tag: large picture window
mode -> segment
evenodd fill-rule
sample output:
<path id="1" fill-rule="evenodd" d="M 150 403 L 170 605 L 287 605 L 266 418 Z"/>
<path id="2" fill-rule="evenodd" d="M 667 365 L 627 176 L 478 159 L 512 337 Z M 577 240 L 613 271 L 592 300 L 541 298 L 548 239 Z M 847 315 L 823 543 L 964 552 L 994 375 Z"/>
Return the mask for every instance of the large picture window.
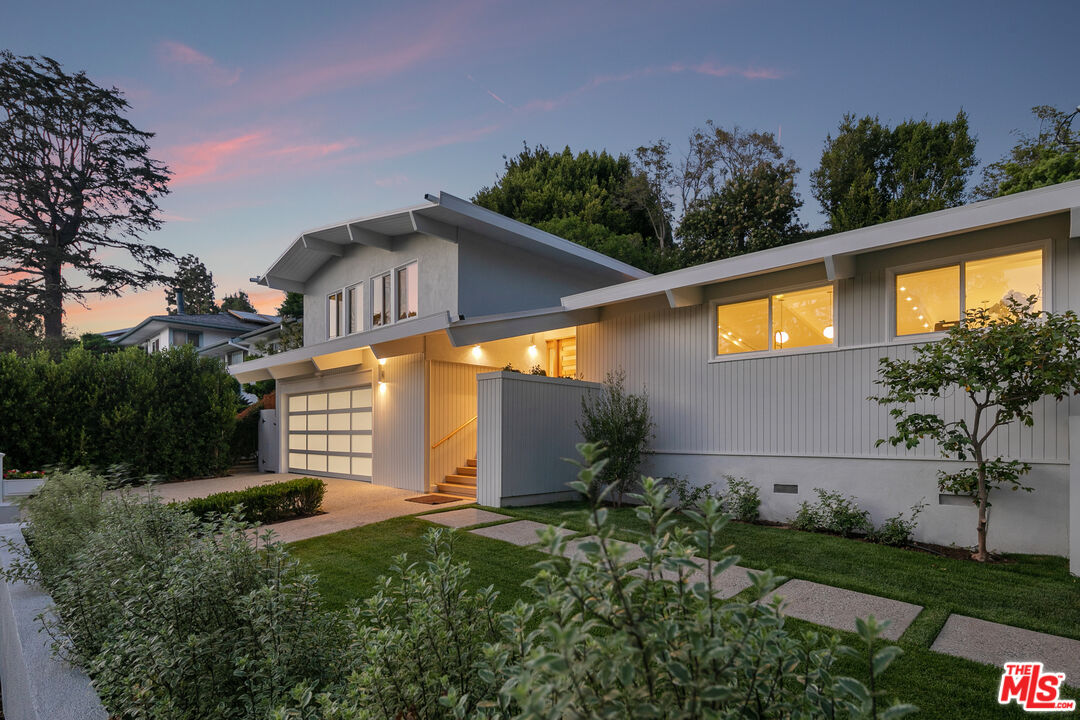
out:
<path id="1" fill-rule="evenodd" d="M 415 262 L 396 270 L 397 320 L 403 320 L 417 316 L 418 310 L 418 277 L 417 264 Z"/>
<path id="2" fill-rule="evenodd" d="M 762 298 L 717 306 L 717 355 L 773 350 L 783 350 L 832 344 L 836 338 L 833 314 L 833 286 L 827 285 L 819 287 L 776 294 Z"/>
<path id="3" fill-rule="evenodd" d="M 960 321 L 964 309 L 987 308 L 995 315 L 1005 311 L 1007 298 L 1023 299 L 1030 295 L 1038 296 L 1037 309 L 1041 306 L 1043 287 L 1043 251 L 1038 249 L 1025 252 L 968 261 L 933 269 L 907 273 L 898 273 L 895 278 L 896 336 L 902 336 L 945 331 Z"/>

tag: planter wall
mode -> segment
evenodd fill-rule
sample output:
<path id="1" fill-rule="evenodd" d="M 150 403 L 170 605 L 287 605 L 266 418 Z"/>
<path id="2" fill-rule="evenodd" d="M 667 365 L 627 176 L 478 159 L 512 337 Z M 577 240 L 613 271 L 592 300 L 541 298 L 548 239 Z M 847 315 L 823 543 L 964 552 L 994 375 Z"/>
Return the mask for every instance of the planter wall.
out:
<path id="1" fill-rule="evenodd" d="M 38 587 L 19 582 L 0 581 L 0 681 L 2 685 L 4 720 L 107 720 L 108 716 L 86 674 L 54 656 L 50 648 L 50 637 L 42 631 L 38 615 L 51 610 L 52 599 Z M 20 546 L 25 542 L 18 524 L 0 525 L 0 536 L 8 539 Z M 0 547 L 0 565 L 7 567 L 13 559 L 13 551 L 7 547 Z"/>

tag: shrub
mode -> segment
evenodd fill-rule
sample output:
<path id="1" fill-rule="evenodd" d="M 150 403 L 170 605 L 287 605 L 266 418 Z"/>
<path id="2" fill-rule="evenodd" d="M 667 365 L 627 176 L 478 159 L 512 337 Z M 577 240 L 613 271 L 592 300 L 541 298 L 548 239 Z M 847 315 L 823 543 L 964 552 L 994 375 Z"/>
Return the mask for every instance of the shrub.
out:
<path id="1" fill-rule="evenodd" d="M 659 481 L 677 497 L 677 507 L 681 510 L 696 509 L 703 503 L 706 498 L 713 497 L 713 484 L 693 485 L 686 476 L 675 475 L 668 477 L 660 478 Z"/>
<path id="2" fill-rule="evenodd" d="M 614 488 L 593 492 L 604 465 L 597 445 L 581 444 L 585 459 L 574 487 L 591 499 L 587 529 L 598 540 L 581 543 L 568 560 L 566 540 L 549 527 L 541 539 L 550 555 L 529 585 L 538 597 L 534 603 L 518 601 L 509 612 L 490 614 L 490 590 L 469 594 L 461 590 L 468 569 L 454 563 L 442 532 L 428 535 L 433 559 L 422 565 L 397 562 L 392 577 L 379 580 L 381 590 L 358 615 L 345 693 L 313 699 L 309 691 L 295 693 L 301 708 L 279 709 L 274 718 L 322 717 L 326 720 L 426 718 L 632 718 L 769 717 L 900 718 L 916 709 L 909 706 L 886 707 L 879 694 L 853 678 L 834 675 L 834 660 L 841 654 L 861 654 L 871 682 L 901 653 L 898 647 L 879 648 L 882 625 L 872 619 L 857 621 L 862 653 L 840 646 L 836 636 L 787 630 L 777 604 L 756 603 L 784 580 L 768 572 L 753 576 L 754 595 L 745 602 L 721 601 L 713 595 L 712 578 L 737 562 L 733 555 L 698 561 L 695 556 L 711 557 L 727 518 L 713 497 L 689 514 L 697 529 L 677 527 L 665 487 L 646 477 L 636 513 L 648 529 L 637 546 L 645 557 L 631 561 L 624 546 L 614 542 L 604 499 Z M 438 616 L 456 612 L 457 625 Z"/>
<path id="3" fill-rule="evenodd" d="M 41 616 L 57 652 L 88 671 L 106 707 L 115 717 L 192 719 L 267 717 L 273 708 L 292 702 L 290 691 L 299 684 L 322 691 L 340 682 L 345 641 L 340 616 L 322 611 L 314 577 L 303 575 L 284 547 L 229 515 L 207 523 L 181 508 L 131 493 L 118 496 L 102 495 L 103 480 L 72 473 L 50 487 L 51 500 L 75 499 L 78 510 L 53 508 L 41 495 L 27 505 L 33 554 L 39 561 L 38 569 L 57 606 L 56 613 Z M 25 556 L 22 565 L 9 567 L 6 575 L 30 579 L 36 574 Z M 66 524 L 74 519 L 80 528 L 76 534 Z"/>
<path id="4" fill-rule="evenodd" d="M 872 529 L 869 513 L 859 508 L 856 499 L 852 496 L 845 498 L 841 493 L 828 491 L 820 488 L 814 488 L 819 499 L 817 503 L 812 505 L 806 501 L 802 503 L 795 517 L 790 524 L 794 529 L 832 533 L 846 537 L 858 534 L 868 534 Z"/>
<path id="5" fill-rule="evenodd" d="M 723 494 L 722 501 L 724 510 L 738 520 L 749 523 L 756 522 L 759 517 L 759 510 L 761 502 L 758 488 L 744 478 L 736 478 L 728 474 L 725 478 L 728 486 L 727 492 Z"/>
<path id="6" fill-rule="evenodd" d="M 923 499 L 910 508 L 910 515 L 905 518 L 904 513 L 900 513 L 885 520 L 881 527 L 872 529 L 868 537 L 871 541 L 882 544 L 900 547 L 905 547 L 911 544 L 913 536 L 918 524 L 918 515 L 927 507 Z"/>
<path id="7" fill-rule="evenodd" d="M 168 477 L 210 476 L 226 470 L 230 463 L 230 444 L 238 406 L 232 380 L 219 360 L 201 357 L 193 347 L 186 346 L 150 355 L 137 348 L 100 355 L 76 346 L 55 360 L 44 352 L 21 358 L 12 353 L 0 354 L 0 446 L 8 455 L 6 462 L 12 467 L 81 466 L 104 468 L 120 462 L 129 464 L 137 476 L 153 473 Z"/>
<path id="8" fill-rule="evenodd" d="M 597 481 L 603 485 L 613 485 L 615 494 L 620 503 L 623 495 L 638 481 L 637 473 L 642 457 L 653 435 L 654 424 L 650 414 L 647 393 L 633 394 L 625 391 L 625 373 L 608 373 L 603 389 L 598 393 L 589 393 L 582 397 L 582 416 L 577 425 L 586 441 L 595 444 L 602 444 L 608 461 Z"/>
<path id="9" fill-rule="evenodd" d="M 307 477 L 264 485 L 255 486 L 241 490 L 216 493 L 203 498 L 194 498 L 183 503 L 186 509 L 197 517 L 205 518 L 212 514 L 224 515 L 238 508 L 238 516 L 247 522 L 258 523 L 273 522 L 291 517 L 313 515 L 320 509 L 325 493 L 325 482 L 317 478 Z"/>
<path id="10" fill-rule="evenodd" d="M 254 404 L 246 408 L 238 414 L 230 442 L 231 462 L 255 456 L 258 452 L 258 434 L 260 422 L 260 411 L 263 407 L 261 399 Z"/>

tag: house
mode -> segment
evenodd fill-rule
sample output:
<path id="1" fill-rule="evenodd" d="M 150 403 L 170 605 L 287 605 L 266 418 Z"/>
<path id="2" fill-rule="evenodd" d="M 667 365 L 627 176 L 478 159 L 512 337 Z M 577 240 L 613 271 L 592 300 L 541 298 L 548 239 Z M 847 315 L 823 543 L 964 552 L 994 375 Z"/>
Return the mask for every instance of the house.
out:
<path id="1" fill-rule="evenodd" d="M 114 331 L 105 336 L 121 347 L 138 346 L 149 352 L 155 352 L 187 344 L 194 345 L 202 353 L 223 358 L 227 363 L 240 362 L 248 355 L 254 354 L 253 349 L 256 340 L 268 343 L 273 342 L 280 327 L 280 318 L 263 314 L 230 310 L 219 313 L 191 315 L 184 313 L 182 292 L 177 292 L 178 311 L 175 315 L 150 316 L 135 326 L 124 331 Z"/>
<path id="2" fill-rule="evenodd" d="M 228 313 L 251 323 L 255 323 L 255 327 L 237 335 L 202 346 L 199 350 L 200 355 L 219 358 L 227 365 L 237 364 L 253 357 L 258 357 L 278 351 L 280 347 L 280 338 L 282 323 L 280 318 L 254 313 L 229 310 Z M 269 324 L 264 321 L 270 319 Z"/>
<path id="3" fill-rule="evenodd" d="M 232 366 L 240 380 L 278 379 L 282 469 L 362 479 L 417 491 L 458 491 L 474 482 L 485 505 L 541 502 L 563 497 L 573 469 L 557 460 L 571 455 L 580 400 L 611 372 L 624 371 L 628 388 L 646 388 L 657 429 L 646 471 L 663 476 L 684 475 L 695 483 L 716 482 L 726 475 L 744 476 L 760 488 L 764 518 L 784 521 L 819 487 L 855 495 L 877 522 L 926 499 L 917 537 L 928 542 L 974 544 L 971 499 L 938 493 L 936 471 L 955 466 L 927 445 L 910 450 L 877 444 L 890 430 L 888 411 L 872 402 L 880 357 L 908 355 L 919 343 L 932 342 L 974 303 L 997 303 L 1006 295 L 1037 293 L 1050 311 L 1080 310 L 1080 182 L 1072 182 L 652 276 L 444 193 L 424 205 L 309 231 L 299 236 L 258 282 L 305 295 L 305 348 Z M 1011 427 L 997 438 L 997 451 L 1032 463 L 1032 493 L 1000 493 L 993 501 L 992 544 L 1003 550 L 1080 556 L 1080 463 L 1070 463 L 1070 438 L 1080 445 L 1080 401 L 1041 402 L 1032 428 Z M 549 378 L 496 371 L 508 363 L 522 370 L 541 363 Z M 947 415 L 963 411 L 958 397 L 944 403 Z"/>

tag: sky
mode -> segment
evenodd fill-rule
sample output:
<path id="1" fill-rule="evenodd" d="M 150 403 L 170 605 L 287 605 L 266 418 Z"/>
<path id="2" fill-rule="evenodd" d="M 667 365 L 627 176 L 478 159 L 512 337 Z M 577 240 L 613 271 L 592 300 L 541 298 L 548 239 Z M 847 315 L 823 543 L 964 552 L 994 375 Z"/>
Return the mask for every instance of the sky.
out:
<path id="1" fill-rule="evenodd" d="M 710 119 L 720 126 L 773 131 L 798 165 L 803 222 L 816 229 L 825 223 L 808 182 L 826 139 L 846 113 L 877 115 L 890 125 L 909 118 L 952 119 L 961 108 L 969 114 L 982 164 L 1001 158 L 1015 142 L 1014 130 L 1034 130 L 1029 108 L 1040 103 L 1068 109 L 1080 102 L 1080 64 L 1075 55 L 1075 30 L 1080 22 L 1080 3 L 1073 1 L 877 2 L 735 1 L 589 2 L 478 0 L 435 2 L 49 2 L 6 3 L 0 16 L 0 47 L 21 55 L 47 55 L 125 93 L 134 125 L 155 134 L 151 152 L 172 170 L 171 193 L 160 201 L 164 228 L 145 236 L 147 242 L 200 257 L 215 276 L 219 297 L 243 288 L 260 311 L 273 312 L 282 295 L 251 284 L 302 230 L 422 202 L 425 194 L 443 191 L 466 198 L 496 181 L 505 159 L 527 143 L 624 153 L 663 137 L 680 156 L 692 129 Z M 166 310 L 163 287 L 66 307 L 70 333 L 124 328 Z"/>

